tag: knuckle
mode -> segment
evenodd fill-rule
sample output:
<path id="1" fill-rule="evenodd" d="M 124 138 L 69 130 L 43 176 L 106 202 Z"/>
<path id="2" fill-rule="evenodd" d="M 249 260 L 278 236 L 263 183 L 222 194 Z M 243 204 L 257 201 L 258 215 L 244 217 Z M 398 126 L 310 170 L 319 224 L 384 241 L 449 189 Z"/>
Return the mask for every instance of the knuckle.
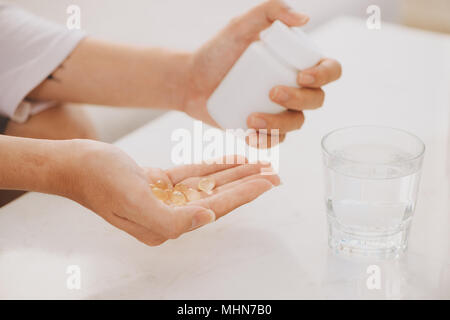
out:
<path id="1" fill-rule="evenodd" d="M 301 89 L 297 91 L 295 98 L 295 104 L 297 108 L 294 109 L 302 109 L 304 106 L 306 101 L 303 89 Z"/>

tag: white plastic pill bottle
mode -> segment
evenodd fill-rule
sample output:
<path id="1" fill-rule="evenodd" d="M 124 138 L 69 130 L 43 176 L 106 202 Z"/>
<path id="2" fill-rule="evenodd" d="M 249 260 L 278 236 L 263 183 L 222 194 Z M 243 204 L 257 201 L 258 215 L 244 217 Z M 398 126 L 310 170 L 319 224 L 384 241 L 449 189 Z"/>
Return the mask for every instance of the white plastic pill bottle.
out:
<path id="1" fill-rule="evenodd" d="M 237 61 L 210 97 L 207 103 L 208 110 L 213 119 L 224 129 L 247 129 L 246 121 L 249 115 L 254 112 L 271 113 L 278 113 L 286 109 L 273 102 L 269 97 L 270 90 L 277 85 L 298 86 L 296 80 L 299 71 L 313 66 L 319 62 L 322 56 L 319 50 L 315 45 L 299 27 L 289 27 L 277 20 L 271 26 L 260 33 L 260 40 L 252 43 Z"/>

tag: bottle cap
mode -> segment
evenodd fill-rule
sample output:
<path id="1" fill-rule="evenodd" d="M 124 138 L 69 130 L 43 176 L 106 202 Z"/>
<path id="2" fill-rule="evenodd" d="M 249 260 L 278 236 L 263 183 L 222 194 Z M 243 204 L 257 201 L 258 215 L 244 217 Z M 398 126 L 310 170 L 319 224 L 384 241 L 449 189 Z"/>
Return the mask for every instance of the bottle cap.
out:
<path id="1" fill-rule="evenodd" d="M 302 70 L 313 66 L 318 63 L 323 56 L 312 40 L 308 38 L 308 37 L 300 27 L 294 27 L 290 28 L 277 19 L 271 26 L 260 33 L 260 39 L 271 51 L 291 66 L 298 70 Z"/>

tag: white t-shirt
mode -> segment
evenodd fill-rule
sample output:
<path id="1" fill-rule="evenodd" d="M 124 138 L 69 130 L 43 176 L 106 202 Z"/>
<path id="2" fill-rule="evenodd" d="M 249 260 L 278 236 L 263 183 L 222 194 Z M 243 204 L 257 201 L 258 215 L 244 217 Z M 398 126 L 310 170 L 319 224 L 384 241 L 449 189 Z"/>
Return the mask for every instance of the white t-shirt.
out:
<path id="1" fill-rule="evenodd" d="M 82 31 L 71 31 L 63 26 L 50 22 L 26 12 L 17 7 L 0 3 L 0 116 L 8 117 L 17 122 L 25 122 L 29 116 L 48 108 L 54 102 L 35 102 L 25 100 L 26 96 L 55 70 L 67 57 L 85 35 Z"/>

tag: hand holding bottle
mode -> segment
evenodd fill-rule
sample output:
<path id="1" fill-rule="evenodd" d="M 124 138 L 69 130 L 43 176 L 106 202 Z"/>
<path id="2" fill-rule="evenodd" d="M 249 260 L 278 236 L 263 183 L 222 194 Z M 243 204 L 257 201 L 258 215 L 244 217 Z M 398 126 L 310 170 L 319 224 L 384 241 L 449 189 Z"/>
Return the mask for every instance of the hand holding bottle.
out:
<path id="1" fill-rule="evenodd" d="M 189 74 L 190 78 L 184 106 L 184 111 L 193 117 L 213 125 L 219 126 L 207 111 L 207 102 L 211 95 L 224 78 L 235 63 L 252 42 L 258 39 L 260 32 L 270 26 L 274 21 L 279 20 L 288 26 L 301 26 L 307 23 L 309 19 L 306 15 L 294 12 L 284 5 L 283 1 L 275 0 L 270 0 L 254 8 L 242 16 L 235 19 L 214 38 L 204 45 L 193 55 Z M 287 132 L 298 129 L 302 126 L 304 119 L 303 110 L 319 108 L 323 103 L 325 94 L 320 87 L 339 78 L 341 73 L 341 66 L 336 60 L 324 58 L 314 67 L 304 70 L 298 74 L 297 83 L 301 88 L 297 86 L 276 86 L 266 93 L 272 101 L 287 109 L 277 114 L 267 113 L 253 113 L 246 120 L 249 128 L 260 129 L 280 129 L 280 141 L 283 141 Z"/>

